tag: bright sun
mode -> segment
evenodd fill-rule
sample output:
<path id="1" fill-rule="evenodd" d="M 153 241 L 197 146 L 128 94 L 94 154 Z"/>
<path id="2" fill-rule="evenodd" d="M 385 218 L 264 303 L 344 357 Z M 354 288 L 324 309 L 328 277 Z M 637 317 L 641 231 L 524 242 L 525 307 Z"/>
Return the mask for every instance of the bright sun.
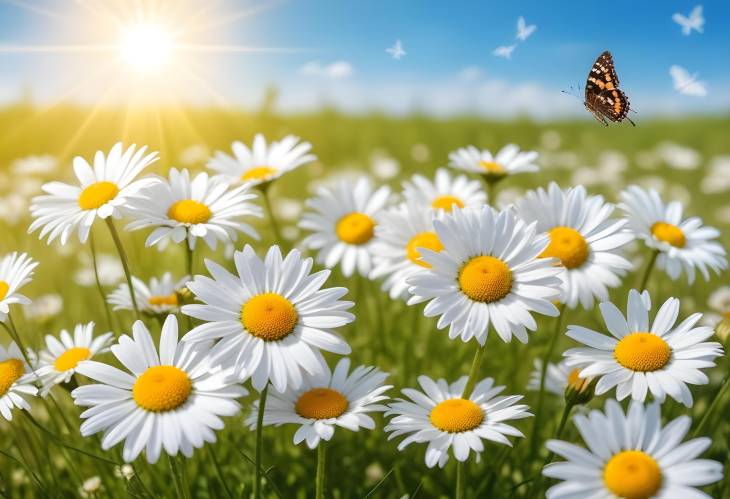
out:
<path id="1" fill-rule="evenodd" d="M 170 60 L 173 50 L 173 38 L 162 26 L 151 24 L 136 24 L 125 29 L 119 45 L 120 54 L 127 63 L 136 68 L 149 70 L 160 67 Z"/>

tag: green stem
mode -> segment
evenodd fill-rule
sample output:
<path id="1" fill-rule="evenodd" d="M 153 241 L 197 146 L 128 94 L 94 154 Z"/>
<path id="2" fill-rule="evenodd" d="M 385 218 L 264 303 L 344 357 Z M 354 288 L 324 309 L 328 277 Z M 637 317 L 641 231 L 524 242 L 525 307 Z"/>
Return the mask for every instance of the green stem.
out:
<path id="1" fill-rule="evenodd" d="M 263 199 L 265 208 L 276 239 L 279 245 L 283 246 L 284 242 L 279 229 L 276 219 L 274 215 L 269 196 L 268 191 L 269 183 L 259 186 L 259 189 L 262 194 Z"/>
<path id="2" fill-rule="evenodd" d="M 563 409 L 560 421 L 555 434 L 554 439 L 558 439 L 561 437 L 570 414 L 575 404 L 566 402 Z M 554 456 L 554 452 L 549 452 L 538 472 L 538 478 L 533 484 L 538 493 L 535 497 L 540 496 L 542 489 L 544 478 L 542 471 L 552 460 Z M 527 496 L 533 497 L 531 494 Z"/>
<path id="3" fill-rule="evenodd" d="M 124 270 L 125 276 L 129 288 L 136 321 L 141 319 L 136 297 L 136 294 L 133 286 L 132 277 L 129 266 L 127 256 L 116 228 L 111 217 L 105 219 L 115 245 Z"/>
<path id="4" fill-rule="evenodd" d="M 8 333 L 20 349 L 24 359 L 33 372 L 35 372 L 33 365 L 29 356 L 28 355 L 27 350 L 22 341 L 14 324 L 14 322 L 10 313 L 7 313 L 7 323 L 3 322 L 0 322 L 4 328 Z"/>
<path id="5" fill-rule="evenodd" d="M 320 440 L 317 450 L 317 459 L 316 482 L 316 486 L 315 499 L 324 499 L 325 495 L 324 492 L 325 488 L 326 466 L 326 443 L 324 440 Z"/>
<path id="6" fill-rule="evenodd" d="M 456 476 L 456 484 L 455 495 L 456 499 L 464 499 L 466 491 L 465 474 L 465 461 L 457 461 Z"/>
<path id="7" fill-rule="evenodd" d="M 639 290 L 641 292 L 646 289 L 646 286 L 649 280 L 649 278 L 655 265 L 657 258 L 659 254 L 659 250 L 653 250 L 648 263 L 643 274 L 640 285 Z"/>
<path id="8" fill-rule="evenodd" d="M 261 497 L 262 467 L 261 466 L 263 446 L 263 423 L 265 408 L 269 385 L 267 383 L 260 396 L 257 419 L 256 434 L 255 463 L 254 499 L 260 499 Z"/>
<path id="9" fill-rule="evenodd" d="M 193 275 L 194 265 L 194 257 L 195 249 L 190 247 L 187 236 L 185 242 L 186 266 L 186 272 L 188 276 L 192 279 Z"/>
<path id="10" fill-rule="evenodd" d="M 700 435 L 703 429 L 710 420 L 711 416 L 716 410 L 720 404 L 730 386 L 730 375 L 726 375 L 721 384 L 708 409 L 705 411 L 703 416 L 699 423 L 691 435 L 694 437 Z"/>
<path id="11" fill-rule="evenodd" d="M 470 396 L 476 383 L 477 376 L 485 353 L 486 348 L 486 340 L 485 344 L 479 346 L 475 354 L 467 381 L 467 382 L 462 393 L 462 398 L 466 398 Z"/>
<path id="12" fill-rule="evenodd" d="M 168 454 L 168 460 L 176 492 L 177 498 L 181 499 L 186 497 L 186 493 L 185 488 L 183 484 L 182 478 L 179 470 L 174 456 Z"/>
<path id="13" fill-rule="evenodd" d="M 108 327 L 111 331 L 113 329 L 112 316 L 99 276 L 98 269 L 96 246 L 93 227 L 89 235 L 90 247 L 92 259 L 92 262 L 97 289 L 102 300 L 107 320 Z"/>
<path id="14" fill-rule="evenodd" d="M 217 475 L 225 494 L 229 499 L 233 497 L 228 487 L 225 479 L 218 459 L 215 453 L 214 446 L 209 444 L 208 449 Z"/>

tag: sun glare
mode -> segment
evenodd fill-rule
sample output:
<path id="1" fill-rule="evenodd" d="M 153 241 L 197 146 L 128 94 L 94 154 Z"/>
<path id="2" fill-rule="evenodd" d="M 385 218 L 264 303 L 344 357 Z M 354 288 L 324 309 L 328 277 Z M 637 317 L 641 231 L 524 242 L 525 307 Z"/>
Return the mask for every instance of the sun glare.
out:
<path id="1" fill-rule="evenodd" d="M 163 65 L 170 60 L 173 50 L 173 43 L 172 36 L 161 26 L 150 24 L 141 24 L 128 27 L 124 32 L 119 47 L 122 58 L 133 67 L 141 69 L 152 69 Z"/>

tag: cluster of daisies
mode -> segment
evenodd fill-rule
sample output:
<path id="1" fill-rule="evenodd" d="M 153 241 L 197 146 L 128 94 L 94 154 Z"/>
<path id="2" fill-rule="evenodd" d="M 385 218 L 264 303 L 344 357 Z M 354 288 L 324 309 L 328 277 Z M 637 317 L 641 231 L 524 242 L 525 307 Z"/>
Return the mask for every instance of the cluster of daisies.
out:
<path id="1" fill-rule="evenodd" d="M 690 428 L 686 415 L 662 427 L 659 406 L 668 396 L 690 408 L 694 402 L 689 386 L 709 383 L 705 372 L 724 351 L 698 313 L 680 320 L 680 300 L 667 298 L 650 321 L 653 300 L 645 289 L 629 291 L 625 313 L 609 300 L 609 290 L 620 286 L 633 267 L 625 255 L 628 244 L 639 240 L 648 248 L 647 277 L 654 265 L 676 280 L 684 274 L 691 285 L 698 270 L 705 279 L 728 268 L 725 251 L 716 240 L 719 232 L 695 218 L 684 219 L 680 203 L 664 203 L 657 193 L 632 186 L 622 193 L 618 217 L 614 205 L 580 186 L 563 189 L 553 182 L 498 210 L 485 192 L 512 174 L 537 170 L 537 155 L 510 144 L 494 155 L 471 146 L 450 154 L 450 166 L 462 173 L 439 168 L 433 179 L 417 175 L 404 182 L 399 195 L 362 177 L 319 188 L 298 225 L 309 234 L 300 243 L 314 258 L 273 245 L 261 256 L 248 244 L 241 244 L 227 265 L 205 259 L 206 275 L 173 276 L 169 271 L 146 282 L 131 273 L 114 220 L 127 219 L 127 230 L 146 230 L 146 246 L 182 244 L 191 259 L 198 238 L 214 250 L 218 243 L 234 244 L 239 235 L 259 239 L 251 220 L 264 214 L 257 201 L 268 203 L 268 187 L 283 174 L 315 160 L 310 144 L 290 135 L 272 144 L 257 134 L 251 148 L 235 141 L 232 156 L 218 151 L 207 164 L 214 174 L 171 168 L 165 177 L 141 173 L 159 158 L 142 147 L 116 145 L 106 154 L 98 152 L 91 163 L 78 156 L 73 163 L 77 184 L 48 183 L 33 202 L 31 232 L 40 230 L 40 237 L 66 244 L 73 233 L 86 243 L 97 219 L 104 220 L 114 239 L 128 279 L 105 299 L 116 310 L 133 310 L 138 314 L 129 334 L 94 334 L 94 322 L 45 337 L 45 349 L 38 354 L 22 346 L 26 332 L 15 329 L 9 306 L 31 302 L 18 291 L 30 281 L 37 264 L 27 254 L 9 254 L 0 261 L 0 321 L 14 340 L 7 349 L 0 347 L 0 413 L 10 421 L 13 407 L 29 410 L 28 399 L 76 379 L 73 401 L 84 408 L 81 435 L 100 434 L 103 450 L 122 443 L 124 461 L 134 461 L 142 452 L 151 464 L 163 454 L 191 456 L 195 448 L 214 442 L 225 417 L 239 413 L 247 382 L 260 396 L 250 409 L 247 424 L 259 433 L 262 426 L 299 425 L 293 441 L 314 448 L 331 439 L 337 426 L 351 430 L 376 428 L 371 413 L 384 411 L 390 438 L 401 438 L 399 450 L 413 443 L 426 443 L 425 465 L 443 467 L 451 455 L 460 463 L 485 451 L 485 441 L 511 446 L 510 437 L 524 437 L 512 422 L 532 416 L 520 395 L 506 395 L 493 378 L 479 379 L 479 365 L 490 331 L 502 341 L 527 343 L 541 316 L 557 316 L 575 308 L 599 308 L 606 326 L 599 331 L 571 324 L 566 335 L 581 345 L 566 351 L 560 365 L 538 360 L 528 388 L 560 394 L 572 391 L 601 395 L 616 390 L 604 410 L 576 415 L 574 422 L 589 449 L 554 439 L 546 447 L 567 461 L 548 464 L 543 474 L 563 481 L 548 490 L 548 497 L 700 497 L 695 488 L 721 479 L 721 464 L 696 459 L 711 443 L 706 437 L 679 444 Z M 380 280 L 383 292 L 409 306 L 418 306 L 454 339 L 475 340 L 476 356 L 472 374 L 450 381 L 419 376 L 419 388 L 402 389 L 403 397 L 388 403 L 387 374 L 374 367 L 353 366 L 345 356 L 331 369 L 322 352 L 348 356 L 352 349 L 337 330 L 355 321 L 347 288 L 324 286 L 335 266 L 347 278 Z M 151 333 L 154 317 L 161 329 L 157 346 Z M 98 360 L 108 350 L 116 359 L 115 366 Z M 626 413 L 615 400 L 633 399 Z"/>

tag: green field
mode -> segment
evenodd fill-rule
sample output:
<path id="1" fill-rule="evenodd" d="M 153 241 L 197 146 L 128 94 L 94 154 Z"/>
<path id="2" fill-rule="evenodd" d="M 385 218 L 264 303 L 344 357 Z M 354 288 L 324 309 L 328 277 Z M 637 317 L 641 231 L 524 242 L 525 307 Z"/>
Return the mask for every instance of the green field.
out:
<path id="1" fill-rule="evenodd" d="M 96 321 L 98 333 L 110 329 L 97 288 L 76 283 L 77 271 L 90 268 L 90 249 L 74 239 L 63 249 L 26 233 L 30 220 L 24 200 L 37 194 L 40 183 L 51 179 L 72 181 L 72 156 L 91 157 L 97 149 L 107 150 L 117 141 L 147 145 L 162 156 L 151 170 L 162 174 L 171 166 L 204 169 L 204 151 L 228 150 L 233 139 L 249 143 L 257 131 L 274 140 L 291 133 L 310 141 L 319 161 L 278 179 L 270 192 L 291 246 L 303 237 L 295 229 L 297 216 L 283 212 L 313 193 L 314 186 L 332 176 L 371 171 L 372 163 L 387 158 L 399 164 L 397 175 L 377 181 L 400 191 L 400 182 L 416 172 L 430 177 L 437 167 L 447 165 L 449 151 L 471 144 L 492 150 L 510 142 L 541 153 L 542 170 L 536 174 L 520 174 L 498 185 L 505 202 L 526 190 L 555 181 L 565 188 L 578 180 L 591 183 L 586 188 L 614 202 L 621 188 L 634 183 L 660 187 L 665 199 L 677 198 L 685 204 L 687 214 L 697 215 L 722 232 L 722 246 L 730 248 L 730 189 L 708 193 L 706 180 L 723 156 L 730 159 L 730 117 L 636 118 L 638 126 L 603 127 L 593 121 L 535 122 L 528 120 L 494 121 L 465 116 L 439 120 L 421 114 L 400 118 L 376 114 L 349 116 L 333 111 L 285 116 L 268 111 L 248 112 L 219 109 L 97 110 L 64 105 L 44 109 L 25 104 L 0 109 L 0 201 L 15 196 L 15 204 L 0 203 L 0 255 L 24 250 L 40 262 L 33 281 L 22 293 L 31 298 L 55 292 L 63 299 L 63 311 L 50 317 L 24 318 L 22 306 L 11 310 L 26 345 L 41 350 L 44 337 L 81 322 Z M 96 437 L 83 439 L 78 432 L 80 410 L 72 404 L 68 387 L 58 386 L 44 403 L 34 399 L 32 414 L 42 427 L 36 427 L 16 409 L 11 423 L 0 418 L 0 492 L 7 497 L 75 497 L 84 480 L 99 475 L 102 485 L 94 497 L 173 496 L 172 479 L 165 457 L 152 467 L 141 457 L 134 463 L 140 478 L 129 481 L 114 475 L 122 454 L 116 448 L 104 454 Z M 376 283 L 357 277 L 346 279 L 335 269 L 326 286 L 347 286 L 357 320 L 339 331 L 351 345 L 353 364 L 370 364 L 390 373 L 391 397 L 399 396 L 400 388 L 414 387 L 420 374 L 452 381 L 469 370 L 476 343 L 453 341 L 417 308 L 389 300 Z M 413 444 L 400 453 L 384 432 L 385 418 L 376 414 L 377 429 L 355 433 L 339 428 L 328 448 L 328 498 L 364 497 L 378 484 L 371 497 L 452 497 L 456 470 L 453 458 L 443 470 L 426 468 L 423 459 L 425 445 Z M 183 466 L 193 497 L 248 497 L 252 492 L 254 433 L 243 425 L 252 397 L 243 401 L 241 415 L 227 419 L 215 446 L 216 468 L 209 447 L 199 449 Z M 531 456 L 529 442 L 521 442 L 510 450 L 488 441 L 480 463 L 471 460 L 467 469 L 469 497 L 528 497 L 529 485 L 517 486 L 537 475 L 547 451 Z M 295 427 L 266 427 L 263 463 L 268 470 L 266 497 L 313 497 L 317 453 L 291 443 Z M 480 373 L 507 387 L 506 394 L 524 394 L 531 408 L 538 397 L 525 389 L 534 359 L 544 357 L 554 319 L 541 317 L 528 345 L 503 343 L 491 333 Z M 122 233 L 134 274 L 145 279 L 170 271 L 181 277 L 185 268 L 183 249 L 171 246 L 164 252 L 143 248 L 148 231 Z M 656 271 L 649 286 L 656 306 L 671 295 L 682 299 L 681 316 L 708 310 L 707 297 L 718 287 L 729 284 L 728 273 L 689 285 L 684 278 L 675 283 Z M 730 365 L 724 356 L 715 368 L 706 371 L 712 384 L 691 388 L 696 402 L 690 411 L 669 398 L 662 408 L 665 420 L 688 413 L 698 420 L 712 401 Z M 727 399 L 706 428 L 714 443 L 704 457 L 730 464 Z M 59 158 L 55 172 L 24 176 L 11 170 L 16 159 L 44 153 Z M 644 253 L 637 243 L 630 251 L 638 269 L 627 277 L 623 288 L 612 290 L 611 298 L 623 309 L 627 290 L 638 285 Z M 562 410 L 562 399 L 548 394 L 540 439 L 552 437 Z M 567 323 L 602 329 L 599 312 L 568 311 Z M 102 253 L 115 257 L 114 248 L 102 223 L 94 226 Z M 226 263 L 222 249 L 215 254 L 201 244 L 196 256 L 198 274 L 203 272 L 202 257 Z M 276 241 L 264 222 L 255 223 L 263 239 L 255 245 L 260 255 Z M 730 497 L 728 464 L 724 481 L 703 489 L 713 497 Z M 113 324 L 116 334 L 129 332 L 132 314 L 117 313 Z M 673 162 L 684 153 L 696 159 L 696 167 L 689 169 Z M 514 424 L 531 439 L 533 423 L 528 418 Z M 562 336 L 553 359 L 576 342 Z M 575 429 L 569 425 L 562 439 L 579 442 Z M 613 391 L 588 404 L 599 409 Z M 148 321 L 152 330 L 159 333 L 159 323 Z M 2 345 L 11 341 L 3 331 Z M 100 360 L 113 362 L 109 352 Z M 338 356 L 328 356 L 332 367 Z"/>

